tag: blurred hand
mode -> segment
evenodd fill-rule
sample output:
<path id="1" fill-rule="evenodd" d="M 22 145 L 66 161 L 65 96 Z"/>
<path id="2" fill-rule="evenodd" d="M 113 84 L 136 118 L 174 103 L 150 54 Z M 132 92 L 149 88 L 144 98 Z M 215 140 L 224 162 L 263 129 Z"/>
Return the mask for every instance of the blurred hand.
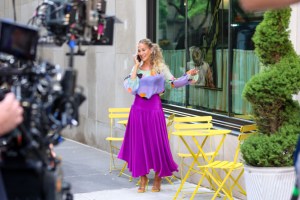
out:
<path id="1" fill-rule="evenodd" d="M 6 133 L 7 133 L 17 127 L 23 120 L 23 109 L 13 93 L 7 93 L 5 97 L 0 103 L 0 136 Z"/>
<path id="2" fill-rule="evenodd" d="M 189 74 L 193 76 L 195 76 L 199 71 L 199 70 L 194 68 L 194 69 L 189 70 L 187 73 L 188 74 Z"/>

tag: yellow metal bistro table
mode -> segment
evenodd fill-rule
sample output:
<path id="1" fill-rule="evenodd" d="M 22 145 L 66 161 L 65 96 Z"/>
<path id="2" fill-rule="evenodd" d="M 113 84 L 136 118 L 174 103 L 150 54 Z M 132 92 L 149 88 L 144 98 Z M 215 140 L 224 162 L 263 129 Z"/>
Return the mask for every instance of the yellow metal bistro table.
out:
<path id="1" fill-rule="evenodd" d="M 208 164 L 214 161 L 215 158 L 218 154 L 225 140 L 227 134 L 231 133 L 231 130 L 217 130 L 213 129 L 215 130 L 196 130 L 182 131 L 178 131 L 172 132 L 172 134 L 179 137 L 182 141 L 186 147 L 193 158 L 193 160 L 175 195 L 173 199 L 177 199 L 177 198 L 183 187 L 187 179 L 190 175 L 190 173 L 194 168 L 195 164 L 197 164 L 197 166 L 201 166 L 201 164 L 199 160 L 200 155 L 203 159 L 205 163 L 203 164 Z M 203 147 L 208 139 L 209 138 L 214 137 L 218 137 L 216 136 L 221 137 L 221 138 L 215 147 L 212 155 L 208 157 Z M 186 141 L 187 138 L 191 138 L 195 145 L 196 145 L 197 149 L 196 151 L 193 151 L 190 144 Z M 205 171 L 199 169 L 199 173 L 207 179 L 209 180 L 209 176 L 208 176 L 204 173 Z M 213 173 L 217 175 L 216 179 L 220 179 L 217 172 Z M 191 198 L 192 199 L 193 199 L 196 192 L 195 190 Z M 199 139 L 203 138 L 201 139 L 203 139 L 201 144 L 199 143 Z M 211 184 L 212 188 L 215 189 L 215 185 Z"/>

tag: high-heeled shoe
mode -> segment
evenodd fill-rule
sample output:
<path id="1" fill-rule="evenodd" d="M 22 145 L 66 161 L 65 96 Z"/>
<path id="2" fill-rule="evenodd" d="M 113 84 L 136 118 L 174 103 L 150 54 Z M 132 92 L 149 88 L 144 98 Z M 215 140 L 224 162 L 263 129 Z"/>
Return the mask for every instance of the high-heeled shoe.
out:
<path id="1" fill-rule="evenodd" d="M 152 189 L 151 191 L 154 192 L 160 192 L 161 188 L 161 186 L 162 178 L 160 177 L 155 177 Z"/>
<path id="2" fill-rule="evenodd" d="M 140 185 L 138 189 L 138 193 L 143 193 L 147 191 L 148 187 L 148 185 L 149 181 L 147 177 L 145 179 L 144 177 L 144 181 L 142 177 L 141 180 Z"/>

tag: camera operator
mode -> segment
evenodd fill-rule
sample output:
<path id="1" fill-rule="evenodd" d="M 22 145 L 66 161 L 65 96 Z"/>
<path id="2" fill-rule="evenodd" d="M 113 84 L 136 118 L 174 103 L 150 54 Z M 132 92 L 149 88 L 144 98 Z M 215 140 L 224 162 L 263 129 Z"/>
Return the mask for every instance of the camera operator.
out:
<path id="1" fill-rule="evenodd" d="M 7 93 L 2 101 L 0 101 L 0 136 L 4 135 L 18 126 L 23 120 L 23 109 L 13 93 Z M 0 199 L 2 200 L 6 200 L 7 198 L 5 192 L 4 185 L 2 179 L 2 175 L 0 171 Z"/>
<path id="2" fill-rule="evenodd" d="M 4 99 L 0 102 L 0 136 L 1 136 L 7 133 L 18 126 L 23 120 L 23 109 L 13 93 L 9 93 L 7 94 L 6 94 Z"/>

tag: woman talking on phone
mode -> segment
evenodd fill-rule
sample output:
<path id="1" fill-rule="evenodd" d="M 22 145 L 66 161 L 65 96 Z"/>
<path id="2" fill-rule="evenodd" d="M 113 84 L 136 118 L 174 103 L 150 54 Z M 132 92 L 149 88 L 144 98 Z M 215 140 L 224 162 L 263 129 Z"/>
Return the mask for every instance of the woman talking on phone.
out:
<path id="1" fill-rule="evenodd" d="M 129 76 L 125 78 L 124 83 L 125 88 L 132 94 L 136 96 L 132 106 L 126 128 L 124 140 L 121 148 L 118 157 L 128 163 L 128 167 L 133 177 L 141 177 L 140 186 L 138 189 L 139 194 L 145 192 L 148 181 L 147 175 L 152 168 L 155 172 L 155 175 L 152 192 L 160 192 L 162 177 L 171 176 L 173 171 L 178 171 L 178 167 L 172 157 L 168 139 L 166 123 L 159 94 L 163 93 L 165 88 L 165 84 L 170 84 L 174 88 L 181 87 L 193 83 L 192 77 L 198 73 L 196 69 L 190 70 L 180 78 L 175 79 L 168 67 L 164 62 L 161 50 L 159 46 L 148 39 L 141 39 L 138 44 L 138 55 L 134 57 L 134 66 Z"/>

